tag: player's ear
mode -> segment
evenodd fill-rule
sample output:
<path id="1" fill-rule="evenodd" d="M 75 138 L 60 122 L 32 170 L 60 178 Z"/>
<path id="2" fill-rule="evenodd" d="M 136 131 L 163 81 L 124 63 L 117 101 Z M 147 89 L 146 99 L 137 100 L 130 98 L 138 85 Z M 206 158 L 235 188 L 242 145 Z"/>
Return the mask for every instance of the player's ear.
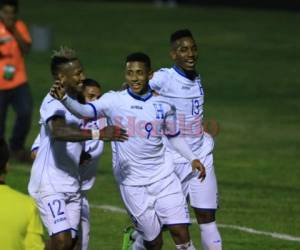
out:
<path id="1" fill-rule="evenodd" d="M 152 79 L 154 72 L 153 70 L 150 70 L 148 76 L 149 76 L 149 80 Z"/>
<path id="2" fill-rule="evenodd" d="M 170 56 L 172 60 L 175 60 L 176 58 L 176 54 L 174 49 L 171 49 L 169 53 Z"/>
<path id="3" fill-rule="evenodd" d="M 65 77 L 66 79 L 65 75 L 60 72 L 59 72 L 57 76 L 58 80 L 62 83 L 66 82 L 65 81 Z"/>

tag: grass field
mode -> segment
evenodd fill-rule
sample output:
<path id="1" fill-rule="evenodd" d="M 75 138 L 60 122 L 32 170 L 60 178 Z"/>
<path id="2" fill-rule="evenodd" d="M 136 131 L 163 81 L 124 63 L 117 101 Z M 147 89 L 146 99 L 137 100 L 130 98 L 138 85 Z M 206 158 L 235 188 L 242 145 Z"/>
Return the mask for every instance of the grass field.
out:
<path id="1" fill-rule="evenodd" d="M 248 227 L 261 231 L 274 232 L 300 237 L 300 158 L 299 154 L 300 142 L 300 72 L 299 68 L 300 48 L 300 13 L 294 12 L 231 8 L 183 7 L 172 9 L 163 8 L 158 9 L 146 4 L 119 4 L 78 1 L 42 1 L 27 0 L 21 2 L 21 16 L 30 24 L 46 25 L 52 28 L 54 35 L 54 48 L 61 44 L 71 46 L 76 49 L 84 65 L 87 75 L 102 81 L 105 90 L 118 88 L 123 81 L 124 56 L 133 51 L 144 51 L 152 57 L 154 68 L 171 65 L 168 55 L 168 39 L 171 32 L 179 28 L 186 27 L 191 29 L 199 44 L 200 54 L 198 68 L 201 73 L 206 94 L 205 114 L 207 119 L 216 119 L 220 124 L 220 132 L 216 140 L 215 163 L 220 193 L 220 208 L 217 218 L 219 223 Z M 92 207 L 91 222 L 92 226 L 90 250 L 117 250 L 121 248 L 122 230 L 130 221 L 124 214 Z M 300 250 L 300 242 L 277 239 L 262 235 L 256 235 L 228 228 L 221 228 L 224 250 Z M 35 103 L 35 110 L 31 133 L 27 142 L 29 147 L 38 130 L 39 105 L 51 85 L 51 76 L 49 72 L 49 60 L 51 53 L 42 53 L 32 52 L 27 59 L 30 82 Z M 106 145 L 95 187 L 89 194 L 90 202 L 95 205 L 107 205 L 123 207 L 112 176 L 110 148 Z M 12 162 L 8 180 L 9 184 L 22 192 L 26 192 L 30 166 L 22 165 Z M 191 229 L 195 245 L 200 249 L 197 227 L 193 225 Z M 173 249 L 170 239 L 166 237 L 165 249 Z M 12 124 L 12 112 L 7 123 L 8 133 Z"/>

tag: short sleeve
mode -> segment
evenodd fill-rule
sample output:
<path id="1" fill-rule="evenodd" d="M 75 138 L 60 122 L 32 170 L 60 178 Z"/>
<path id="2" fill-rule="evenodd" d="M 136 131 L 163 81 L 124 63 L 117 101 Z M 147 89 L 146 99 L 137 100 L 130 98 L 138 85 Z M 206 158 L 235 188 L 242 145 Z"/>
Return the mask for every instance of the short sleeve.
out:
<path id="1" fill-rule="evenodd" d="M 167 69 L 161 69 L 157 71 L 156 71 L 153 76 L 150 80 L 149 83 L 149 85 L 151 89 L 160 93 L 160 92 L 163 87 L 164 83 L 166 83 L 168 78 L 168 73 Z"/>
<path id="2" fill-rule="evenodd" d="M 31 151 L 33 151 L 39 148 L 40 144 L 40 134 L 38 134 L 35 139 L 31 147 Z"/>
<path id="3" fill-rule="evenodd" d="M 98 118 L 105 117 L 109 117 L 111 116 L 111 112 L 115 102 L 118 100 L 117 95 L 118 92 L 116 92 L 110 91 L 102 96 L 98 99 L 93 102 L 89 103 L 88 104 L 92 106 L 95 111 L 96 115 L 94 115 Z"/>
<path id="4" fill-rule="evenodd" d="M 40 110 L 41 122 L 43 124 L 47 124 L 48 122 L 51 118 L 56 116 L 65 117 L 66 110 L 65 109 L 63 105 L 57 100 L 53 98 L 46 98 L 43 102 L 43 103 Z"/>

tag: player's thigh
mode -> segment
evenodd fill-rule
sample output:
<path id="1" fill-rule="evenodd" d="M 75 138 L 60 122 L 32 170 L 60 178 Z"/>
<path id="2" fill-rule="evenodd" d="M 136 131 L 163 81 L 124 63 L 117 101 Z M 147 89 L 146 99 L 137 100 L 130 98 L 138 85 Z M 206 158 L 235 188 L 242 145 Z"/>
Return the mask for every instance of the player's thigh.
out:
<path id="1" fill-rule="evenodd" d="M 154 207 L 155 199 L 148 194 L 146 187 L 142 186 L 138 187 L 128 186 L 121 185 L 120 188 L 121 196 L 133 223 L 137 231 L 141 233 L 142 236 L 145 241 L 152 241 L 157 238 L 161 231 L 162 226 L 156 213 Z"/>
<path id="2" fill-rule="evenodd" d="M 39 197 L 35 197 L 42 220 L 47 229 L 50 236 L 57 234 L 64 231 L 73 230 L 69 218 L 66 202 L 66 196 L 62 193 L 57 193 L 55 194 L 43 195 L 39 195 Z"/>
<path id="3" fill-rule="evenodd" d="M 190 224 L 190 219 L 187 205 L 186 200 L 181 188 L 181 184 L 177 176 L 173 181 L 160 192 L 157 198 L 155 205 L 155 210 L 158 215 L 160 220 L 163 225 L 186 224 Z"/>
<path id="4" fill-rule="evenodd" d="M 204 163 L 206 167 L 206 178 L 202 182 L 196 177 L 190 179 L 188 187 L 188 191 L 189 195 L 190 205 L 195 208 L 210 209 L 217 209 L 218 205 L 218 191 L 216 177 L 213 164 L 213 159 L 212 154 L 211 154 L 206 157 L 206 158 Z"/>
<path id="5" fill-rule="evenodd" d="M 72 237 L 74 238 L 77 234 L 80 222 L 81 212 L 82 201 L 82 197 L 80 193 L 75 193 L 71 192 L 73 193 L 65 193 L 66 201 L 66 210 L 68 218 L 68 220 L 71 226 L 72 232 Z"/>

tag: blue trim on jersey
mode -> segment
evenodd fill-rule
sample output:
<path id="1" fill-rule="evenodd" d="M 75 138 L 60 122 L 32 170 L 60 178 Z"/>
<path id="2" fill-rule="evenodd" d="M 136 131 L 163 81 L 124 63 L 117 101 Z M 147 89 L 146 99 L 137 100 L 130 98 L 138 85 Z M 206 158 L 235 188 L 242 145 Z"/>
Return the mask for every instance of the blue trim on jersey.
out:
<path id="1" fill-rule="evenodd" d="M 196 76 L 194 80 L 192 80 L 186 76 L 188 75 L 185 74 L 185 72 L 175 65 L 174 64 L 173 68 L 178 74 L 182 76 L 191 81 L 193 81 L 199 76 Z M 201 90 L 200 91 L 201 93 Z"/>
<path id="2" fill-rule="evenodd" d="M 177 137 L 179 134 L 180 136 L 180 131 L 178 131 L 178 132 L 172 135 L 170 134 L 165 134 L 168 138 Z"/>
<path id="3" fill-rule="evenodd" d="M 92 103 L 86 103 L 91 106 L 94 112 L 94 120 L 97 120 L 97 111 L 95 107 Z"/>
<path id="4" fill-rule="evenodd" d="M 46 122 L 46 125 L 49 121 L 50 120 L 55 117 L 57 117 L 66 118 L 64 116 L 56 114 L 55 114 L 51 116 L 46 120 L 45 124 Z"/>
<path id="5" fill-rule="evenodd" d="M 52 232 L 50 235 L 50 236 L 54 236 L 60 233 L 70 231 L 74 229 L 71 228 L 69 228 L 55 233 Z"/>
<path id="6" fill-rule="evenodd" d="M 32 147 L 31 152 L 32 152 L 39 148 L 39 146 L 37 146 L 33 148 Z"/>
<path id="7" fill-rule="evenodd" d="M 145 94 L 141 96 L 136 94 L 129 88 L 127 90 L 128 94 L 135 99 L 142 101 L 144 101 L 144 102 L 151 98 L 153 95 L 151 91 L 151 89 L 148 84 L 148 92 Z"/>
<path id="8" fill-rule="evenodd" d="M 179 68 L 175 65 L 174 64 L 173 68 L 177 73 L 184 77 L 188 79 L 185 73 Z"/>

